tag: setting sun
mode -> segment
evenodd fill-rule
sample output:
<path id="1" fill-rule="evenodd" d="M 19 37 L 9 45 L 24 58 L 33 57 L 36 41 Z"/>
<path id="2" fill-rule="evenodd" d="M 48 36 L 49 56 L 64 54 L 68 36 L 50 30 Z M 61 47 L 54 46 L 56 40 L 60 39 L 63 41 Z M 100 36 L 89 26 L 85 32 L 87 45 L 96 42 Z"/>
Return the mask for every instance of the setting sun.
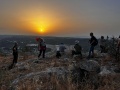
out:
<path id="1" fill-rule="evenodd" d="M 49 18 L 38 18 L 40 17 L 35 18 L 31 17 L 30 21 L 31 23 L 30 24 L 33 29 L 34 31 L 35 29 L 35 32 L 39 34 L 40 33 L 44 34 L 43 33 L 45 34 L 48 33 L 48 29 L 50 29 L 52 25 L 51 24 Z"/>
<path id="2" fill-rule="evenodd" d="M 40 29 L 40 32 L 43 33 L 45 31 L 42 29 Z"/>
<path id="3" fill-rule="evenodd" d="M 51 35 L 59 32 L 56 31 L 59 31 L 58 28 L 61 29 L 59 25 L 62 25 L 63 23 L 62 24 L 59 22 L 62 22 L 55 18 L 56 17 L 52 14 L 50 13 L 52 12 L 44 12 L 44 14 L 42 13 L 38 13 L 34 11 L 30 11 L 26 12 L 22 12 L 25 14 L 25 17 L 21 17 L 20 20 L 23 21 L 25 21 L 23 22 L 27 24 L 23 26 L 27 28 L 25 29 L 31 31 L 31 32 L 36 34 L 37 35 Z"/>

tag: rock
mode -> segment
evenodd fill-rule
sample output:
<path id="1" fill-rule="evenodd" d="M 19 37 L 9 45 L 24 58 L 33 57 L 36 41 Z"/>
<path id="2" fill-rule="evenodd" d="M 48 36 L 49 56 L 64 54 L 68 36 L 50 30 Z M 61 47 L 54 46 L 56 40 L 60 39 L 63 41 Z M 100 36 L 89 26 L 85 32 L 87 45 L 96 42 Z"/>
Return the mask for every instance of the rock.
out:
<path id="1" fill-rule="evenodd" d="M 90 71 L 99 73 L 100 71 L 100 66 L 97 61 L 91 60 L 87 60 L 82 62 L 81 62 L 77 65 L 79 65 L 81 69 L 83 69 L 87 71 Z"/>
<path id="2" fill-rule="evenodd" d="M 103 58 L 109 55 L 106 53 L 101 53 L 100 52 L 99 57 Z"/>
<path id="3" fill-rule="evenodd" d="M 106 70 L 108 69 L 104 66 L 105 67 L 101 67 L 101 70 L 100 75 L 106 75 L 111 73 L 110 70 Z"/>
<path id="4" fill-rule="evenodd" d="M 41 60 L 37 60 L 33 61 L 33 63 L 39 63 L 40 61 Z"/>
<path id="5" fill-rule="evenodd" d="M 69 58 L 64 58 L 64 61 L 69 61 Z"/>
<path id="6" fill-rule="evenodd" d="M 22 62 L 20 63 L 18 63 L 14 66 L 20 71 L 29 70 L 30 69 L 30 65 L 28 63 Z"/>
<path id="7" fill-rule="evenodd" d="M 75 67 L 71 70 L 71 74 L 72 82 L 77 83 L 82 82 L 86 77 L 87 74 L 88 76 L 88 71 L 85 70 L 80 68 L 81 67 L 77 68 L 79 67 Z"/>
<path id="8" fill-rule="evenodd" d="M 108 66 L 103 66 L 102 65 L 100 74 L 102 75 L 111 74 L 120 73 L 120 67 L 116 65 L 114 65 L 113 63 Z"/>
<path id="9" fill-rule="evenodd" d="M 63 75 L 68 73 L 68 69 L 67 71 L 64 67 L 52 67 L 54 68 L 49 68 L 44 72 L 52 73 L 56 73 L 57 76 Z"/>
<path id="10" fill-rule="evenodd" d="M 66 79 L 68 72 L 69 74 L 69 71 L 63 67 L 51 67 L 53 68 L 49 68 L 44 71 L 38 72 L 33 72 L 23 76 L 24 75 L 19 76 L 18 78 L 13 81 L 11 87 L 12 85 L 12 88 L 16 90 L 16 86 L 19 86 L 19 83 L 23 83 L 27 82 L 28 79 L 30 82 L 38 83 L 37 82 L 43 83 L 48 81 L 46 80 L 51 80 L 52 76 L 55 76 L 57 80 L 66 80 L 67 78 Z"/>
<path id="11" fill-rule="evenodd" d="M 98 78 L 98 74 L 100 71 L 100 65 L 98 64 L 99 63 L 93 60 L 88 60 L 90 61 L 83 61 L 79 63 L 75 64 L 73 65 L 75 65 L 71 71 L 72 82 L 73 81 L 74 82 L 78 81 L 77 82 L 85 81 L 89 80 L 91 83 L 96 84 L 97 84 Z"/>

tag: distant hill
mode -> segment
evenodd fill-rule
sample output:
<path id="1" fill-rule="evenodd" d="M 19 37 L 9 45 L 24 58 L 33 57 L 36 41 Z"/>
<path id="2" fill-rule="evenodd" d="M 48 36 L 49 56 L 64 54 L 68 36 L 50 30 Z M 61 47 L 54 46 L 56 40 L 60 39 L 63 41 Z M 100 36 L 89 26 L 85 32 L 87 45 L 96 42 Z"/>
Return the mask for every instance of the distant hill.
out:
<path id="1" fill-rule="evenodd" d="M 9 48 L 13 46 L 14 42 L 17 41 L 19 45 L 19 46 L 23 47 L 27 44 L 30 44 L 37 43 L 35 39 L 35 38 L 39 36 L 32 36 L 18 35 L 13 35 L 15 36 L 9 35 L 0 35 L 0 47 L 5 47 Z M 75 40 L 79 40 L 80 41 L 80 45 L 85 49 L 83 50 L 88 50 L 89 48 L 89 42 L 88 44 L 89 39 L 87 38 L 79 38 L 65 37 L 52 37 L 48 36 L 46 37 L 42 36 L 41 38 L 43 38 L 45 40 L 46 44 L 57 45 L 61 43 L 63 43 L 69 45 L 74 45 L 75 44 Z"/>
<path id="2" fill-rule="evenodd" d="M 5 38 L 12 37 L 11 35 L 0 35 L 0 40 Z"/>

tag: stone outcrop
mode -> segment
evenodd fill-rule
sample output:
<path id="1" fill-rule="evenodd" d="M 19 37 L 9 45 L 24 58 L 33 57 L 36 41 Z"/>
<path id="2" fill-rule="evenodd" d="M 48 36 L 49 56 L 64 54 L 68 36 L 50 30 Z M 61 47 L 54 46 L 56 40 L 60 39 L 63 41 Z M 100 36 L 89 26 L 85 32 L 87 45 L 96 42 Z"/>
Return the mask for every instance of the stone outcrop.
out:
<path id="1" fill-rule="evenodd" d="M 33 72 L 23 76 L 18 77 L 17 79 L 13 80 L 12 85 L 11 84 L 12 88 L 14 88 L 15 89 L 17 85 L 18 87 L 19 83 L 25 83 L 27 79 L 28 80 L 31 82 L 32 81 L 38 82 L 42 82 L 42 80 L 40 79 L 46 78 L 44 79 L 50 80 L 51 78 L 51 76 L 55 76 L 57 80 L 63 80 L 63 81 L 67 79 L 67 73 L 68 75 L 69 71 L 63 67 L 51 67 L 53 68 L 48 68 L 44 71 L 37 72 Z M 44 82 L 46 82 L 45 80 Z"/>
<path id="2" fill-rule="evenodd" d="M 100 71 L 100 65 L 98 64 L 99 63 L 93 60 L 88 60 L 90 61 L 87 60 L 85 61 L 83 61 L 78 64 L 78 62 L 75 66 L 74 64 L 72 71 L 71 69 L 71 74 L 72 80 L 75 84 L 76 83 L 82 82 L 88 80 L 92 83 L 94 84 L 97 83 L 98 78 L 98 74 Z"/>

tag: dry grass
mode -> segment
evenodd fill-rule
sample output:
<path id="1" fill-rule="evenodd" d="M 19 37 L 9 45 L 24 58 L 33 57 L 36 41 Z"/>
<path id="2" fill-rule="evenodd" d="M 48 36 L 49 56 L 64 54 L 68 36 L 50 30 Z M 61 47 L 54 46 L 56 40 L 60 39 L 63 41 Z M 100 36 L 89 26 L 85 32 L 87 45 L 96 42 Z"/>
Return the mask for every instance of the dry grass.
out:
<path id="1" fill-rule="evenodd" d="M 69 75 L 65 80 L 59 79 L 53 74 L 50 78 L 43 77 L 38 79 L 39 80 L 31 79 L 26 79 L 25 81 L 21 82 L 16 86 L 16 90 L 120 90 L 120 74 L 105 76 L 100 76 L 99 80 L 98 81 L 98 85 L 91 84 L 89 81 L 85 82 L 77 83 L 76 84 L 71 82 L 71 78 Z M 54 57 L 46 61 L 44 60 L 41 61 L 41 63 L 35 64 L 34 63 L 34 67 L 32 67 L 28 70 L 22 71 L 18 71 L 14 69 L 9 71 L 10 70 L 3 70 L 2 68 L 3 64 L 10 64 L 12 60 L 12 57 L 0 57 L 0 61 L 1 65 L 0 72 L 0 90 L 9 90 L 12 82 L 14 80 L 20 75 L 25 75 L 32 72 L 39 72 L 45 70 L 46 68 L 53 67 L 62 67 L 69 68 L 70 65 L 71 67 L 72 62 L 71 60 L 69 61 L 64 62 L 59 60 Z M 101 63 L 105 64 L 109 61 L 107 57 L 105 60 L 105 63 L 104 61 Z M 26 60 L 32 58 L 34 58 L 34 56 L 29 56 L 31 57 L 27 57 Z M 25 61 L 24 59 L 20 59 L 19 61 Z M 11 88 L 11 90 L 15 90 L 13 89 Z M 32 64 L 30 63 L 29 63 L 30 65 Z"/>
<path id="2" fill-rule="evenodd" d="M 21 83 L 17 86 L 16 87 L 17 90 L 115 90 L 119 90 L 120 89 L 120 85 L 119 80 L 118 81 L 120 75 L 116 75 L 118 76 L 110 76 L 100 77 L 102 78 L 98 81 L 99 83 L 99 87 L 96 89 L 95 88 L 95 86 L 87 82 L 88 83 L 74 84 L 70 82 L 72 81 L 69 81 L 69 79 L 66 81 L 65 82 L 63 81 L 58 80 L 55 76 L 51 76 L 51 77 L 50 79 L 44 78 L 43 78 L 38 81 L 36 81 L 28 80 L 23 83 Z M 2 88 L 5 88 L 5 86 L 2 86 Z"/>
<path id="3" fill-rule="evenodd" d="M 99 90 L 120 90 L 120 77 L 119 79 L 120 75 L 120 74 L 116 74 L 118 75 L 112 75 L 101 77 L 100 81 L 100 85 L 98 89 Z"/>

